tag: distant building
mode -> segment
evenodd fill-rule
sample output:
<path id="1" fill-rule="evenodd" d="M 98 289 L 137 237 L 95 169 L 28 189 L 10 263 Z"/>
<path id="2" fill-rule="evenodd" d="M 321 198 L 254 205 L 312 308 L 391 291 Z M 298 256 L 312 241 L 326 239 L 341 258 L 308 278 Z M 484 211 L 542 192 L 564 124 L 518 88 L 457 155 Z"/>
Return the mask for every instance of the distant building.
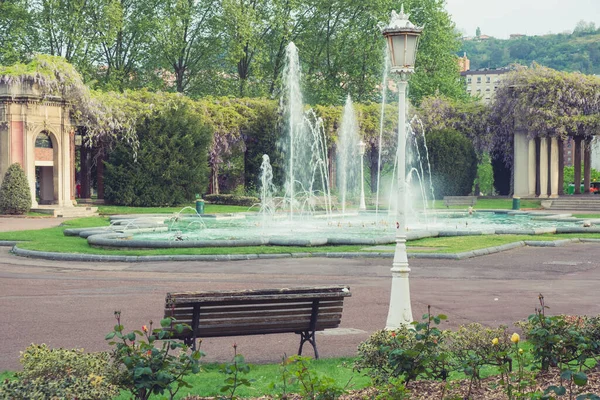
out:
<path id="1" fill-rule="evenodd" d="M 476 38 L 479 40 L 488 40 L 493 38 L 493 37 L 486 35 L 480 35 Z"/>
<path id="2" fill-rule="evenodd" d="M 465 79 L 467 93 L 473 96 L 479 96 L 486 104 L 492 101 L 494 94 L 500 84 L 503 75 L 511 71 L 509 68 L 500 68 L 496 69 L 484 69 L 473 71 L 468 70 L 460 73 Z"/>
<path id="3" fill-rule="evenodd" d="M 460 73 L 465 72 L 470 70 L 470 60 L 467 58 L 466 53 L 466 51 L 463 55 L 463 57 L 458 57 L 458 62 Z"/>
<path id="4" fill-rule="evenodd" d="M 527 36 L 523 34 L 510 34 L 509 37 L 509 39 L 516 39 L 521 38 Z"/>

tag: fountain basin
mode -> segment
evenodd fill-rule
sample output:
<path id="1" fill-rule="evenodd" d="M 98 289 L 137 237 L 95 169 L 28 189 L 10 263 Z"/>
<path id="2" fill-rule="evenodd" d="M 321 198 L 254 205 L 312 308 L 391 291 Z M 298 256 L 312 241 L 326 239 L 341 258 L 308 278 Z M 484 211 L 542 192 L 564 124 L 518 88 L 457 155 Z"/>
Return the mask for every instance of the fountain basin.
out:
<path id="1" fill-rule="evenodd" d="M 265 246 L 285 246 L 304 247 L 354 245 L 375 246 L 395 243 L 395 222 L 393 216 L 371 213 L 367 212 L 333 216 L 297 216 L 295 220 L 274 217 L 268 221 L 256 214 L 240 214 L 233 218 L 222 219 L 203 215 L 153 216 L 135 217 L 135 224 L 123 217 L 110 218 L 117 223 L 109 227 L 72 229 L 65 230 L 65 235 L 77 235 L 87 239 L 91 247 L 128 249 L 230 247 Z M 567 215 L 554 216 L 546 213 L 498 210 L 494 211 L 479 211 L 471 216 L 468 212 L 446 211 L 425 215 L 416 215 L 408 222 L 407 241 L 428 237 L 465 236 L 499 234 L 532 235 L 559 233 L 600 233 L 600 226 L 582 227 L 582 221 Z"/>

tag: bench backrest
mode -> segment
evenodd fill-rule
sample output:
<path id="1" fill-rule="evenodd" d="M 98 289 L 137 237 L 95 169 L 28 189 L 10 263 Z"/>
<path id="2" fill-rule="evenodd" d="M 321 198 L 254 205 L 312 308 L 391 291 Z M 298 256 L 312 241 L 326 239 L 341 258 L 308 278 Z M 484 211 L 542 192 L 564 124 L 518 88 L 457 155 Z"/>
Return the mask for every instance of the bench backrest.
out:
<path id="1" fill-rule="evenodd" d="M 477 197 L 475 196 L 444 196 L 443 201 L 444 201 L 444 205 L 448 206 L 451 205 L 468 205 L 473 206 L 475 205 L 477 201 Z"/>
<path id="2" fill-rule="evenodd" d="M 240 290 L 209 292 L 190 292 L 168 293 L 166 297 L 165 317 L 174 317 L 178 323 L 184 323 L 195 329 L 197 338 L 211 337 L 274 333 L 303 332 L 311 330 L 319 331 L 340 326 L 344 298 L 351 296 L 349 286 L 323 286 L 321 287 L 307 287 L 276 289 Z M 181 334 L 174 333 L 175 338 L 189 337 L 192 333 L 189 329 Z M 316 321 L 315 326 L 311 328 L 311 321 Z"/>

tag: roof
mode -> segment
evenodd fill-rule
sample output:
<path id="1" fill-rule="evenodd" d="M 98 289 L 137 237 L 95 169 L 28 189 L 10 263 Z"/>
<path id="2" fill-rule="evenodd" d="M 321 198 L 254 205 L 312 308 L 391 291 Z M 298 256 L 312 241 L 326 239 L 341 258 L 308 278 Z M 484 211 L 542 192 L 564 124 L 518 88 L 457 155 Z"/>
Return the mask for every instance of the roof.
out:
<path id="1" fill-rule="evenodd" d="M 461 76 L 476 75 L 498 75 L 510 72 L 511 70 L 512 69 L 504 68 L 501 68 L 497 69 L 490 69 L 476 70 L 472 70 L 461 72 Z"/>

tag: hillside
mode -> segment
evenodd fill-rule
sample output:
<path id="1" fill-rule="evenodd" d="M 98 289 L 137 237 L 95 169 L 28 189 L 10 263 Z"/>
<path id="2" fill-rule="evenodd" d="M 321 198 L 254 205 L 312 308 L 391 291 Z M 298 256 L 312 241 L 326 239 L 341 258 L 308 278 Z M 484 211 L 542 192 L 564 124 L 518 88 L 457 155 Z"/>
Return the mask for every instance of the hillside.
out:
<path id="1" fill-rule="evenodd" d="M 576 32 L 572 34 L 552 34 L 541 36 L 527 36 L 516 39 L 509 39 L 505 40 L 492 38 L 485 40 L 464 40 L 460 51 L 458 55 L 462 56 L 464 51 L 470 60 L 471 70 L 483 68 L 494 68 L 503 67 L 513 63 L 518 63 L 524 65 L 529 65 L 533 62 L 558 70 L 572 72 L 577 71 L 587 74 L 600 74 L 600 29 L 592 32 Z"/>

